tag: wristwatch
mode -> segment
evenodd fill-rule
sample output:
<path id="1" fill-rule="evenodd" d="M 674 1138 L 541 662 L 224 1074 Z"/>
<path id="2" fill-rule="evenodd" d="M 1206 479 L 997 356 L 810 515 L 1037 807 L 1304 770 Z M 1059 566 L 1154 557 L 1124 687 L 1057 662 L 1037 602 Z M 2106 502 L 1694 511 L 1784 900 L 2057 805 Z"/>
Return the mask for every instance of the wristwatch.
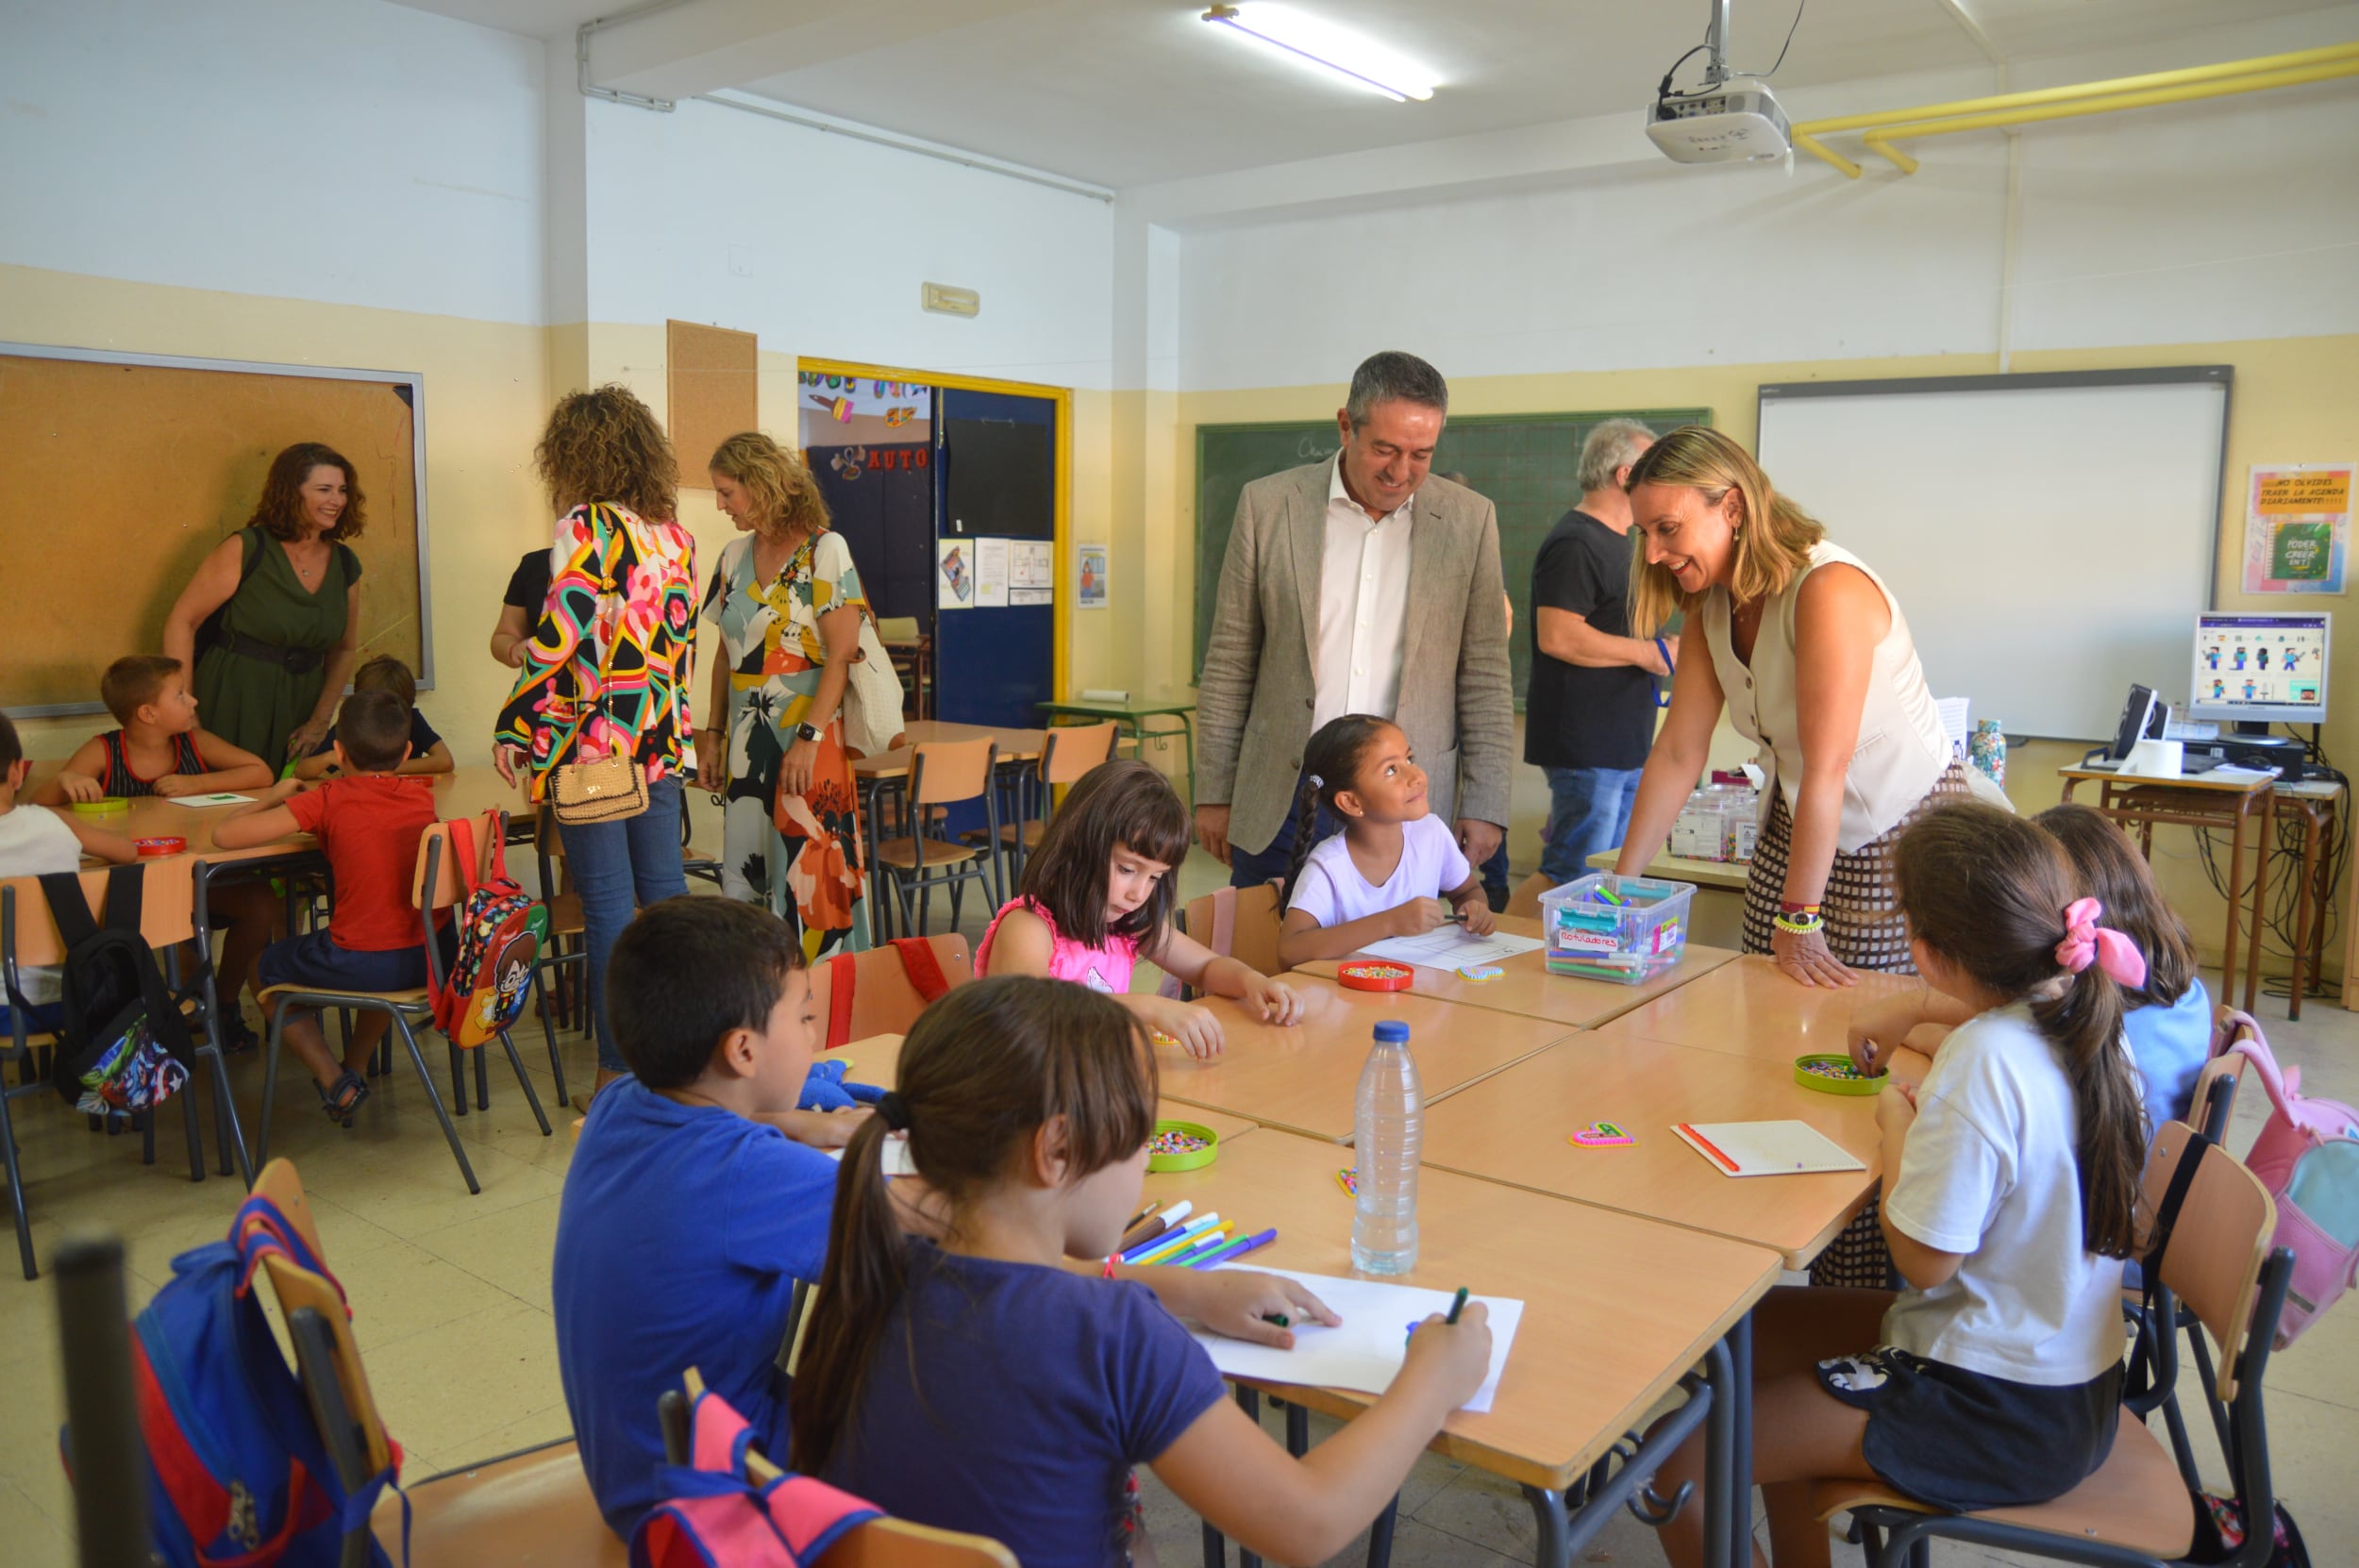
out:
<path id="1" fill-rule="evenodd" d="M 821 739 L 821 731 L 807 722 L 797 724 L 795 727 L 795 733 L 798 739 L 815 742 Z"/>

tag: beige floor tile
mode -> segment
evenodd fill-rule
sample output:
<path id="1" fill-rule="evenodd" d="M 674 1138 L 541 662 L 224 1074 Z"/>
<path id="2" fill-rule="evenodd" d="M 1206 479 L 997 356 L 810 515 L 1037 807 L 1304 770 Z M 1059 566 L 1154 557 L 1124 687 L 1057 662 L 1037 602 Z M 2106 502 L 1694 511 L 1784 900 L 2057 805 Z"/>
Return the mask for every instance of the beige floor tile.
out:
<path id="1" fill-rule="evenodd" d="M 75 1568 L 76 1562 L 70 1519 L 71 1501 L 60 1476 L 53 1503 L 69 1510 L 64 1519 L 54 1515 L 25 1489 L 8 1481 L 0 1479 L 0 1549 L 9 1568 Z"/>
<path id="2" fill-rule="evenodd" d="M 547 1311 L 510 1300 L 368 1352 L 366 1361 L 373 1388 L 390 1431 L 399 1441 L 459 1462 L 485 1450 L 485 1439 L 528 1414 L 561 1404 L 563 1396 L 557 1371 L 553 1320 Z"/>
<path id="3" fill-rule="evenodd" d="M 354 1312 L 352 1326 L 357 1345 L 372 1366 L 376 1351 L 411 1336 L 434 1330 L 478 1312 L 516 1304 L 510 1293 L 453 1264 L 422 1244 L 398 1240 L 354 1259 L 332 1258 L 331 1266 L 343 1285 Z"/>
<path id="4" fill-rule="evenodd" d="M 471 1439 L 464 1450 L 453 1450 L 444 1468 L 471 1465 L 573 1437 L 573 1423 L 562 1401 L 517 1418 Z M 413 1475 L 420 1478 L 434 1472 L 420 1470 Z"/>
<path id="5" fill-rule="evenodd" d="M 560 1199 L 550 1195 L 452 1225 L 427 1236 L 420 1244 L 439 1258 L 526 1303 L 545 1309 L 550 1306 L 551 1250 Z"/>

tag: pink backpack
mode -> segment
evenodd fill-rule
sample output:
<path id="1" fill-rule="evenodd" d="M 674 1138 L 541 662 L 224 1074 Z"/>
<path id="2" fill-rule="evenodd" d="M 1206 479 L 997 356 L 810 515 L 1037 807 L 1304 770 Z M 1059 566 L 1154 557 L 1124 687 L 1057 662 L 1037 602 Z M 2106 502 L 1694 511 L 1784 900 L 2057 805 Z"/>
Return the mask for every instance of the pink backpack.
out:
<path id="1" fill-rule="evenodd" d="M 812 1562 L 852 1527 L 882 1516 L 881 1510 L 815 1478 L 787 1474 L 759 1484 L 745 1477 L 745 1457 L 754 1436 L 746 1421 L 709 1390 L 695 1397 L 689 1418 L 689 1463 L 662 1466 L 658 1476 L 672 1497 L 643 1518 L 630 1542 L 631 1568 L 797 1568 Z"/>
<path id="2" fill-rule="evenodd" d="M 2231 1023 L 2229 1049 L 2243 1053 L 2270 1098 L 2271 1113 L 2244 1162 L 2276 1199 L 2278 1220 L 2272 1246 L 2291 1249 L 2295 1263 L 2274 1344 L 2284 1349 L 2359 1278 L 2359 1111 L 2340 1102 L 2302 1096 L 2299 1068 L 2281 1070 L 2258 1030 L 2240 1015 Z"/>

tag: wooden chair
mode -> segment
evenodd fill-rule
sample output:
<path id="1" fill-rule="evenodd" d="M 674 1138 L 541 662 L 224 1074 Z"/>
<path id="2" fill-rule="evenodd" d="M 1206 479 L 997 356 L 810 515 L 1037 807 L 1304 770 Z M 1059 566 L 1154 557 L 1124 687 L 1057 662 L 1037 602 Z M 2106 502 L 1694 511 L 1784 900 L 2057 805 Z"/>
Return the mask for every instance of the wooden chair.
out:
<path id="1" fill-rule="evenodd" d="M 827 1049 L 835 1049 L 850 1042 L 882 1034 L 904 1034 L 929 1002 L 912 981 L 898 948 L 889 945 L 853 954 L 843 954 L 815 964 L 811 971 L 813 1008 L 828 1024 Z M 920 939 L 930 949 L 948 987 L 954 988 L 973 978 L 970 952 L 965 938 L 955 931 Z M 847 968 L 850 981 L 849 1013 L 839 1031 L 833 1017 L 836 985 Z"/>
<path id="2" fill-rule="evenodd" d="M 408 1483 L 410 1561 L 458 1568 L 526 1568 L 527 1564 L 554 1563 L 575 1568 L 625 1568 L 628 1548 L 606 1527 L 571 1438 Z M 265 1256 L 262 1267 L 288 1325 L 300 1380 L 326 1450 L 347 1490 L 360 1488 L 390 1464 L 392 1446 L 352 1336 L 343 1300 L 328 1278 L 281 1257 Z M 281 1159 L 265 1166 L 254 1190 L 272 1198 L 316 1259 L 328 1264 L 293 1164 Z M 393 1561 L 403 1561 L 404 1499 L 387 1491 L 365 1527 L 347 1533 L 342 1560 L 346 1568 L 365 1568 L 372 1533 Z"/>
<path id="3" fill-rule="evenodd" d="M 856 1525 L 817 1559 L 811 1568 L 1020 1568 L 1013 1552 L 992 1538 L 951 1531 L 888 1517 Z M 685 1393 L 671 1390 L 662 1395 L 659 1411 L 668 1460 L 676 1465 L 690 1462 L 689 1421 L 694 1400 L 705 1391 L 698 1370 L 690 1367 L 684 1376 Z M 749 1443 L 744 1450 L 745 1479 L 764 1487 L 787 1474 Z"/>
<path id="4" fill-rule="evenodd" d="M 1053 808 L 1055 788 L 1071 784 L 1113 756 L 1120 725 L 1111 719 L 1096 726 L 1054 726 L 1046 730 L 1042 752 L 1031 773 L 1017 776 L 1013 820 L 1000 826 L 999 838 L 1007 856 L 1010 880 L 1019 876 L 1024 860 L 1039 843 Z M 974 839 L 980 835 L 969 834 L 962 838 Z"/>
<path id="5" fill-rule="evenodd" d="M 2217 1343 L 2220 1361 L 2213 1391 L 2232 1414 L 2234 1443 L 2226 1449 L 2236 1503 L 2263 1533 L 2274 1511 L 2263 1401 L 2264 1376 L 2293 1262 L 2290 1251 L 2267 1249 L 2275 1226 L 2275 1204 L 2257 1179 L 2223 1149 L 2173 1122 L 2158 1135 L 2145 1185 L 2150 1212 L 2182 1157 L 2200 1160 L 2161 1263 L 2163 1305 L 2183 1302 Z M 1815 1483 L 1813 1495 L 1821 1519 L 1849 1511 L 1874 1568 L 1921 1563 L 1932 1539 L 1953 1540 L 2064 1561 L 2154 1568 L 2183 1557 L 2191 1544 L 2195 1524 L 2189 1489 L 2170 1453 L 2135 1413 L 2124 1407 L 2112 1453 L 2099 1471 L 2063 1496 L 2044 1504 L 1966 1514 L 1938 1513 L 1876 1481 L 1831 1480 Z"/>
<path id="6" fill-rule="evenodd" d="M 1280 884 L 1270 883 L 1249 888 L 1224 887 L 1187 902 L 1182 914 L 1182 927 L 1188 936 L 1221 956 L 1231 957 L 1264 975 L 1278 975 L 1285 970 L 1277 951 L 1282 912 L 1278 902 Z"/>
<path id="7" fill-rule="evenodd" d="M 421 836 L 412 892 L 428 969 L 429 986 L 392 992 L 338 991 L 286 984 L 265 988 L 259 997 L 270 1009 L 262 1101 L 255 1154 L 257 1163 L 267 1163 L 285 1017 L 290 1008 L 341 1008 L 386 1013 L 409 1054 L 471 1193 L 479 1193 L 481 1188 L 419 1047 L 413 1026 L 432 1023 L 431 988 L 444 977 L 434 916 L 456 903 L 462 886 L 450 846 L 449 823 L 436 823 Z M 543 1136 L 553 1131 L 508 1030 L 498 1036 Z M 452 1043 L 449 1054 L 459 1114 L 468 1113 L 462 1050 Z M 489 1108 L 484 1059 L 477 1051 L 477 1093 L 481 1107 Z M 477 845 L 478 859 L 488 865 L 489 843 Z"/>
<path id="8" fill-rule="evenodd" d="M 966 742 L 921 743 L 912 748 L 908 792 L 910 834 L 878 842 L 874 852 L 876 866 L 895 895 L 903 930 L 927 935 L 931 890 L 940 885 L 950 890 L 953 924 L 957 923 L 963 884 L 970 879 L 982 887 L 995 910 L 1005 899 L 997 847 L 1000 828 L 997 795 L 993 784 L 996 757 L 995 742 L 988 737 Z M 981 845 L 962 844 L 926 835 L 924 828 L 929 809 L 979 799 L 986 813 L 986 833 Z M 913 889 L 919 897 L 913 908 L 910 897 Z"/>
<path id="9" fill-rule="evenodd" d="M 217 1022 L 207 1000 L 209 966 L 184 979 L 180 955 L 199 932 L 195 864 L 184 856 L 141 862 L 141 936 L 162 956 L 167 987 L 181 1006 L 196 1044 L 191 1081 L 180 1093 L 192 1182 L 205 1178 L 204 1144 L 195 1105 L 196 1076 L 209 1067 L 216 1126 L 222 1143 L 222 1169 L 229 1170 L 232 1146 L 241 1163 L 246 1156 L 220 1048 Z M 26 1096 L 56 1096 L 46 1071 L 35 1072 L 37 1059 L 48 1053 L 35 1048 L 34 1038 L 51 1039 L 29 1026 L 22 1009 L 9 1008 L 9 1032 L 0 1038 L 0 1073 L 12 1064 L 19 1068 L 19 1083 L 0 1086 L 0 1160 L 4 1162 L 23 1271 L 26 1280 L 38 1277 L 16 1138 L 8 1103 Z M 59 965 L 66 959 L 65 945 L 37 877 L 0 880 L 0 967 L 9 991 L 22 994 L 24 968 Z M 85 901 L 103 925 L 108 888 L 114 867 L 82 872 L 80 879 Z M 139 1118 L 144 1164 L 155 1160 L 155 1117 L 145 1113 Z"/>

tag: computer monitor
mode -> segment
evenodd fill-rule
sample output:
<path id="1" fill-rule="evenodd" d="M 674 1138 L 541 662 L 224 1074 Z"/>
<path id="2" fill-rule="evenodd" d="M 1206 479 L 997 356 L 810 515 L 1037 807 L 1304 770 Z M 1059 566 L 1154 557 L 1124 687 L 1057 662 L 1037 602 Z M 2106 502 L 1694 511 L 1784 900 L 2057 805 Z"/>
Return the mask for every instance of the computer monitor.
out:
<path id="1" fill-rule="evenodd" d="M 2198 615 L 2189 713 L 2198 720 L 2230 721 L 2257 729 L 2273 721 L 2291 724 L 2321 724 L 2325 717 L 2332 619 L 2328 613 L 2217 612 Z"/>

